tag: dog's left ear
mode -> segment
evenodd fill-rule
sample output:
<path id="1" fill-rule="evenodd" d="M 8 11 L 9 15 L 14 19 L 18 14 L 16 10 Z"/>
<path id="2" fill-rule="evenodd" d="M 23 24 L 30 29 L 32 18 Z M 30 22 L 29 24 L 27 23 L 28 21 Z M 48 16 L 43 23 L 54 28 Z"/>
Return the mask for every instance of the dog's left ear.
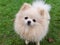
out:
<path id="1" fill-rule="evenodd" d="M 44 16 L 45 12 L 46 11 L 42 8 L 38 8 L 38 11 L 41 16 Z"/>
<path id="2" fill-rule="evenodd" d="M 24 3 L 20 10 L 24 11 L 25 10 L 31 8 L 31 5 L 27 3 Z"/>
<path id="3" fill-rule="evenodd" d="M 44 9 L 42 9 L 39 11 L 40 15 L 42 15 L 43 16 L 45 12 Z"/>
<path id="4" fill-rule="evenodd" d="M 40 15 L 44 16 L 46 13 L 50 11 L 51 7 L 51 6 L 46 4 L 44 7 L 45 8 L 38 8 L 38 10 L 40 14 Z"/>

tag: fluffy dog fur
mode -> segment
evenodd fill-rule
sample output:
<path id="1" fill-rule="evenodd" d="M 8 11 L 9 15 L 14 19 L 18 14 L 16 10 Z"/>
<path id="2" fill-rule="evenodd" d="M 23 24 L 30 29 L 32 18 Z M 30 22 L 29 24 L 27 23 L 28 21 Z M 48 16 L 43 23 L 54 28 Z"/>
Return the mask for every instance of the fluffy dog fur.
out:
<path id="1" fill-rule="evenodd" d="M 37 2 L 33 2 L 32 5 L 28 4 L 29 3 L 24 3 L 17 14 L 16 15 L 15 21 L 14 24 L 15 32 L 16 30 L 17 34 L 19 34 L 22 39 L 27 40 L 25 41 L 27 45 L 29 41 L 30 41 L 38 43 L 35 45 L 39 45 L 39 41 L 41 41 L 46 35 L 48 31 L 48 29 L 50 18 L 49 12 L 51 7 L 50 6 L 50 5 L 44 3 L 46 2 L 40 1 L 35 1 Z M 31 25 L 28 26 L 27 23 L 29 21 L 31 21 Z M 25 17 L 28 17 L 28 19 L 25 19 Z M 35 19 L 35 22 L 33 22 L 33 19 Z"/>

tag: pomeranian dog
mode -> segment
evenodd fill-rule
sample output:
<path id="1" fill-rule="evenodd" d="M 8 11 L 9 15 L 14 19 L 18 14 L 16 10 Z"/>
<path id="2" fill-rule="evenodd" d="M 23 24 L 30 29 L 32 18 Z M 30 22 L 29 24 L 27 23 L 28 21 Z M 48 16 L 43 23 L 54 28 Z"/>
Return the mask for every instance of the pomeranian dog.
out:
<path id="1" fill-rule="evenodd" d="M 36 42 L 36 45 L 40 45 L 40 43 L 39 43 L 46 35 L 48 31 L 49 24 L 50 18 L 49 12 L 51 8 L 52 7 L 48 4 L 47 4 L 43 1 L 36 1 L 31 4 L 25 3 L 24 3 L 17 14 L 16 15 L 16 16 L 14 24 L 14 28 L 17 34 L 20 35 L 21 38 L 24 39 L 26 44 L 27 44 L 31 41 L 32 42 Z"/>

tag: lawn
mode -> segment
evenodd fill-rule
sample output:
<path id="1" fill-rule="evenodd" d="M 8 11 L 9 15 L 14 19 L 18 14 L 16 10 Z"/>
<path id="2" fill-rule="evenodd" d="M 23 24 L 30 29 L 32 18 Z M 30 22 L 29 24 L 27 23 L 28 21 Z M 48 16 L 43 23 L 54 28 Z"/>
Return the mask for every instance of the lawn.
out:
<path id="1" fill-rule="evenodd" d="M 18 11 L 23 3 L 26 2 L 30 3 L 33 1 L 31 0 L 0 0 L 0 45 L 25 45 L 24 40 L 20 39 L 20 37 L 14 32 L 14 28 L 13 27 L 15 15 Z M 51 22 L 49 28 L 49 32 L 45 38 L 41 41 L 41 45 L 60 45 L 60 0 L 46 0 L 46 3 L 51 4 L 52 8 L 50 12 L 51 16 Z M 48 42 L 50 41 L 47 41 L 52 39 L 54 41 L 52 41 Z M 32 45 L 31 43 L 30 45 Z M 49 38 L 50 38 L 50 39 L 49 40 Z"/>

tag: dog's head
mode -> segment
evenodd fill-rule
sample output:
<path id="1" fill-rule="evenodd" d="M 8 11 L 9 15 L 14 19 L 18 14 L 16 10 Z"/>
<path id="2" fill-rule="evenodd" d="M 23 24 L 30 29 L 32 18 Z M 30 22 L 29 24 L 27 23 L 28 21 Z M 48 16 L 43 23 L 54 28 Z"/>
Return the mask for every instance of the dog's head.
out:
<path id="1" fill-rule="evenodd" d="M 19 17 L 18 15 L 20 23 L 25 26 L 33 26 L 40 25 L 44 20 L 48 20 L 50 18 L 49 16 L 49 12 L 48 7 L 49 9 L 48 5 L 46 10 L 43 6 L 43 8 L 41 7 L 37 7 L 37 8 L 27 3 L 24 3 L 19 12 L 18 11 L 19 15 L 18 13 Z"/>

